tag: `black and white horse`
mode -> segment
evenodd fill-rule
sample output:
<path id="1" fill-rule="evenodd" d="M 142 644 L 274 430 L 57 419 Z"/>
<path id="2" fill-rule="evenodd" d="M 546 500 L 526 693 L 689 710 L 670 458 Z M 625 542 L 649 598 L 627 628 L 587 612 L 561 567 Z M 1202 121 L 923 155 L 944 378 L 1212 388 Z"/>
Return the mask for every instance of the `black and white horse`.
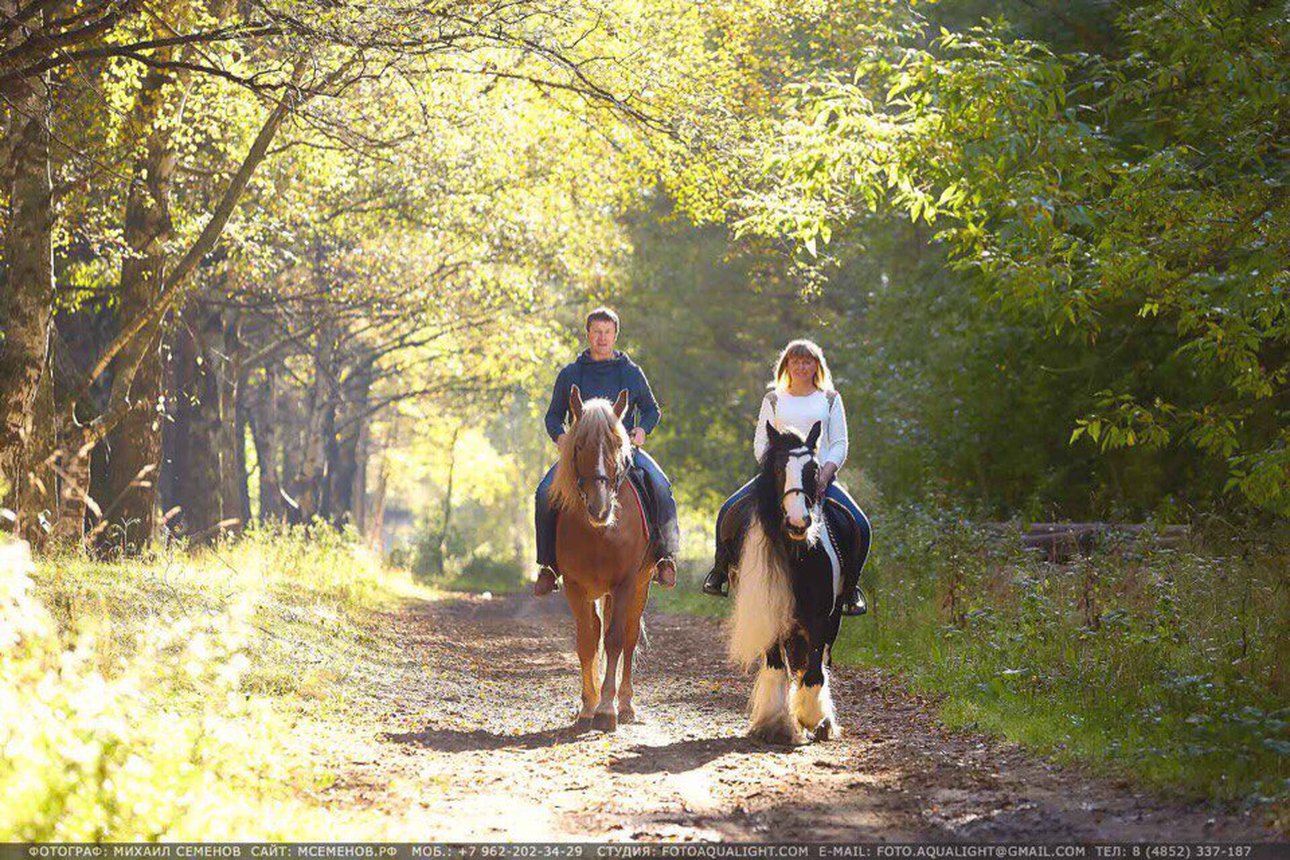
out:
<path id="1" fill-rule="evenodd" d="M 833 505 L 825 505 L 818 479 L 819 464 L 815 451 L 821 429 L 818 421 L 805 438 L 792 429 L 782 433 L 767 422 L 768 445 L 755 486 L 755 510 L 732 576 L 734 603 L 728 648 L 732 658 L 747 668 L 761 661 L 750 702 L 750 735 L 775 743 L 800 743 L 808 737 L 823 741 L 841 735 L 828 684 L 829 651 L 838 633 L 841 615 L 842 566 L 855 550 L 851 529 L 844 527 L 845 512 Z"/>

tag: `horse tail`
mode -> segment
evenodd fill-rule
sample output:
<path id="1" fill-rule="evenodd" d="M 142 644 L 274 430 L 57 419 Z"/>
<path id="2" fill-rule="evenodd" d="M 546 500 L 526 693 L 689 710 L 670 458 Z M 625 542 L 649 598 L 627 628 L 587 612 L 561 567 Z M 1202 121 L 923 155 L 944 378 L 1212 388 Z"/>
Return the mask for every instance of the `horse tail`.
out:
<path id="1" fill-rule="evenodd" d="M 758 522 L 754 522 L 748 530 L 737 565 L 738 583 L 734 590 L 734 604 L 729 627 L 729 657 L 747 669 L 756 663 L 766 650 L 785 638 L 793 624 L 795 603 L 787 572 Z"/>

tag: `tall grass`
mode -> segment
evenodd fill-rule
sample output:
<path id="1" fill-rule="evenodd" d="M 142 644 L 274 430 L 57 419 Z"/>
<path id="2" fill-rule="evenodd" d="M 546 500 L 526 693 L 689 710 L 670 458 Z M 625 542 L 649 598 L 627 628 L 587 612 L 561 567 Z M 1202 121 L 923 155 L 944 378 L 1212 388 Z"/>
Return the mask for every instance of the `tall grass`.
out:
<path id="1" fill-rule="evenodd" d="M 1282 802 L 1290 795 L 1290 676 L 1285 660 L 1290 648 L 1290 597 L 1286 591 L 1286 550 L 1270 544 L 1231 554 L 1158 548 L 1149 541 L 1104 547 L 1103 552 L 1062 565 L 1048 563 L 962 521 L 909 509 L 893 512 L 876 530 L 874 557 L 868 573 L 874 611 L 858 623 L 846 623 L 836 652 L 837 658 L 898 669 L 923 688 L 943 694 L 942 716 L 950 723 L 999 733 L 1060 759 L 1077 760 L 1188 796 L 1256 804 Z"/>
<path id="2" fill-rule="evenodd" d="M 334 778 L 311 763 L 309 740 L 297 730 L 311 700 L 343 696 L 342 673 L 329 669 L 347 650 L 363 646 L 366 635 L 349 619 L 363 608 L 413 592 L 411 582 L 383 571 L 378 561 L 328 529 L 252 535 L 238 542 L 191 554 L 177 551 L 139 560 L 103 564 L 72 554 L 32 563 L 22 543 L 0 546 L 0 814 L 0 840 L 122 840 L 282 838 L 358 838 L 375 833 L 372 822 L 326 812 L 306 799 Z"/>

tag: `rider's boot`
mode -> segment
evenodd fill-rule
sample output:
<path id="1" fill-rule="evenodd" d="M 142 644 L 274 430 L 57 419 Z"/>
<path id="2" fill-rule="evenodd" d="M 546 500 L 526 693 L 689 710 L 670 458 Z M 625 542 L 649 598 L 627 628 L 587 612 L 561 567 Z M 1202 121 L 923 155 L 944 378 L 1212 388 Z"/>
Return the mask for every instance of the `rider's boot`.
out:
<path id="1" fill-rule="evenodd" d="M 657 562 L 653 579 L 654 582 L 665 588 L 670 589 L 674 587 L 676 583 L 676 568 L 674 559 L 670 557 L 664 557 Z"/>
<path id="2" fill-rule="evenodd" d="M 729 550 L 724 542 L 718 542 L 713 568 L 706 576 L 702 586 L 703 592 L 710 595 L 722 597 L 726 596 L 725 587 L 728 581 L 729 555 Z"/>
<path id="3" fill-rule="evenodd" d="M 866 597 L 858 581 L 849 591 L 849 592 L 844 598 L 841 611 L 844 616 L 858 616 L 866 614 L 868 610 Z"/>
<path id="4" fill-rule="evenodd" d="M 535 581 L 533 591 L 535 596 L 544 596 L 558 590 L 558 572 L 551 566 L 544 565 L 541 568 Z"/>

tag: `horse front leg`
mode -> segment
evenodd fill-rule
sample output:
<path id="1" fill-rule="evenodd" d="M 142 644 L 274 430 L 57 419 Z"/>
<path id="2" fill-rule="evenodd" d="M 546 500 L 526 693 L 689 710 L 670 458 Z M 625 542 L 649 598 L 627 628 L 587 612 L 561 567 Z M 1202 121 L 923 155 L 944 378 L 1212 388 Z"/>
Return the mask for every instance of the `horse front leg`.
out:
<path id="1" fill-rule="evenodd" d="M 618 667 L 626 639 L 628 601 L 619 599 L 616 595 L 606 602 L 607 628 L 604 641 L 605 655 L 604 679 L 600 691 L 600 699 L 593 718 L 592 729 L 608 732 L 616 731 L 618 723 L 618 713 L 616 704 Z"/>
<path id="2" fill-rule="evenodd" d="M 578 730 L 584 731 L 591 727 L 594 713 L 599 700 L 597 669 L 596 665 L 601 633 L 601 623 L 593 601 L 587 597 L 585 589 L 566 577 L 565 594 L 576 622 L 576 649 L 580 664 L 581 676 L 581 707 L 575 725 Z"/>
<path id="3" fill-rule="evenodd" d="M 790 711 L 790 695 L 791 681 L 783 657 L 781 644 L 777 643 L 763 654 L 762 666 L 757 676 L 750 702 L 750 736 L 769 743 L 782 744 L 796 744 L 801 742 L 801 732 Z"/>
<path id="4" fill-rule="evenodd" d="M 840 738 L 841 732 L 836 716 L 829 686 L 828 670 L 824 663 L 824 644 L 809 652 L 806 668 L 794 694 L 793 709 L 797 723 L 819 741 Z"/>
<path id="5" fill-rule="evenodd" d="M 626 616 L 626 626 L 623 653 L 623 666 L 621 682 L 618 689 L 618 718 L 620 722 L 628 723 L 635 722 L 636 714 L 633 704 L 634 687 L 632 677 L 634 654 L 643 626 L 643 613 L 648 596 L 650 573 L 646 571 L 638 576 L 637 582 L 627 584 L 632 591 L 625 596 L 624 602 L 630 603 Z"/>

